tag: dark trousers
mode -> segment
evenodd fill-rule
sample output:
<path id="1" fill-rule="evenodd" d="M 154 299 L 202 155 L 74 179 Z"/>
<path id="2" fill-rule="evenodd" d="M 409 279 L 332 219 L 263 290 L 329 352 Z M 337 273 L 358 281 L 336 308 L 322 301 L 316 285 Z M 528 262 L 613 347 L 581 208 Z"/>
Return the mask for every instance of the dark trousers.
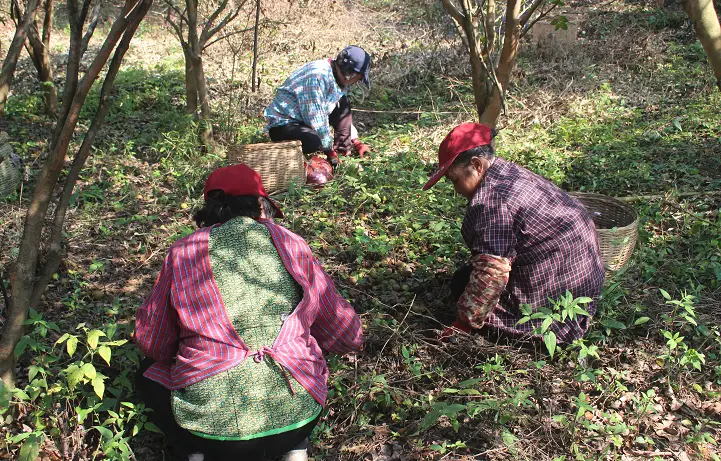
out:
<path id="1" fill-rule="evenodd" d="M 464 265 L 455 271 L 452 277 L 450 285 L 451 293 L 451 301 L 455 304 L 457 303 L 464 292 L 466 287 L 470 281 L 470 278 L 472 270 L 472 265 Z"/>
<path id="2" fill-rule="evenodd" d="M 269 128 L 269 135 L 272 141 L 276 142 L 294 140 L 300 140 L 302 144 L 302 149 L 304 154 L 309 154 L 317 152 L 327 152 L 328 150 L 323 147 L 322 140 L 318 133 L 310 127 L 302 123 L 293 122 L 287 124 Z M 336 107 L 329 116 L 329 124 L 334 130 L 334 140 L 333 147 L 339 154 L 348 154 L 351 150 L 351 131 L 352 119 L 351 108 L 347 96 L 343 96 Z"/>
<path id="3" fill-rule="evenodd" d="M 277 458 L 291 450 L 305 446 L 305 439 L 309 437 L 320 417 L 300 428 L 274 435 L 243 441 L 225 441 L 215 440 L 199 437 L 180 427 L 176 422 L 172 412 L 170 391 L 158 383 L 148 379 L 143 376 L 144 371 L 152 365 L 153 359 L 144 359 L 135 378 L 136 391 L 139 398 L 145 403 L 146 407 L 153 409 L 150 419 L 164 432 L 169 445 L 175 447 L 181 456 L 199 452 L 205 454 L 205 461 L 229 461 L 246 460 L 250 461 Z"/>

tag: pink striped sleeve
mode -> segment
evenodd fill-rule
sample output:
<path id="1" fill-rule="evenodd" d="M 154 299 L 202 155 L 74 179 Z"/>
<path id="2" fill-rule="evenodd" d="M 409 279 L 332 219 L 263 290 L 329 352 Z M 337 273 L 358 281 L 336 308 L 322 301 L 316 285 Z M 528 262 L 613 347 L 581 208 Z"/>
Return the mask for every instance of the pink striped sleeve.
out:
<path id="1" fill-rule="evenodd" d="M 359 349 L 364 341 L 360 319 L 350 304 L 340 296 L 335 287 L 333 282 L 314 257 L 312 260 L 314 280 L 319 294 L 319 307 L 316 319 L 311 326 L 311 333 L 323 350 L 338 354 L 343 354 Z"/>
<path id="2" fill-rule="evenodd" d="M 170 302 L 170 295 L 173 276 L 172 263 L 172 247 L 171 252 L 167 255 L 157 280 L 150 295 L 136 313 L 135 342 L 143 354 L 158 361 L 169 361 L 174 358 L 177 352 L 179 338 L 178 321 L 177 314 Z"/>

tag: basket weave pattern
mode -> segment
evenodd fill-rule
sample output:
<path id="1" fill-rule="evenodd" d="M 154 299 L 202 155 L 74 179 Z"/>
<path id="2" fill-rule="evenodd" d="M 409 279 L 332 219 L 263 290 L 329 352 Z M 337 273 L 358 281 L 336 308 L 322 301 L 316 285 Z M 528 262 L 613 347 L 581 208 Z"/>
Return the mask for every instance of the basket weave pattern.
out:
<path id="1" fill-rule="evenodd" d="M 638 214 L 633 208 L 611 197 L 598 194 L 577 192 L 569 194 L 578 200 L 590 213 L 596 227 L 602 259 L 607 270 L 614 271 L 621 269 L 630 259 L 637 240 L 638 220 Z"/>
<path id="2" fill-rule="evenodd" d="M 302 145 L 299 140 L 230 146 L 228 152 L 228 160 L 229 164 L 245 163 L 260 174 L 264 187 L 269 194 L 279 191 L 288 189 L 291 183 L 305 184 L 305 176 L 304 158 L 302 152 Z"/>
<path id="3" fill-rule="evenodd" d="M 13 154 L 12 148 L 8 142 L 8 135 L 4 131 L 0 135 L 0 199 L 14 192 L 21 180 L 20 165 L 19 158 Z"/>

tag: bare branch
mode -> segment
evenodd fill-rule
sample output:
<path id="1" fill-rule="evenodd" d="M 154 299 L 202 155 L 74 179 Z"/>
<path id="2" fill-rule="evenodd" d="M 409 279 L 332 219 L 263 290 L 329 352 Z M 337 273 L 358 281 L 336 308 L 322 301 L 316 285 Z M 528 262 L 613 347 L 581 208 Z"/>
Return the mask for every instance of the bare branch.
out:
<path id="1" fill-rule="evenodd" d="M 204 45 L 202 49 L 204 50 L 208 48 L 219 41 L 223 40 L 232 36 L 251 31 L 254 29 L 250 27 L 248 28 L 236 30 L 220 36 L 208 43 Z"/>
<path id="2" fill-rule="evenodd" d="M 554 4 L 546 11 L 539 14 L 534 20 L 529 23 L 522 29 L 521 33 L 520 38 L 523 38 L 532 28 L 537 22 L 547 17 L 550 13 L 552 11 L 558 6 Z"/>
<path id="3" fill-rule="evenodd" d="M 23 15 L 23 11 L 21 6 L 17 0 L 12 0 L 10 7 L 10 15 L 12 20 L 16 27 L 20 24 L 20 21 Z"/>
<path id="4" fill-rule="evenodd" d="M 54 0 L 45 0 L 44 9 L 45 7 L 45 15 L 43 23 L 42 42 L 45 47 L 49 49 L 51 31 L 52 27 L 52 21 L 54 5 Z"/>
<path id="5" fill-rule="evenodd" d="M 496 71 L 497 84 L 491 96 L 491 100 L 481 116 L 481 122 L 494 127 L 501 110 L 505 113 L 506 109 L 505 102 L 505 91 L 508 84 L 513 67 L 516 61 L 520 37 L 521 27 L 518 21 L 520 13 L 521 0 L 508 0 L 506 15 L 506 27 L 504 41 Z"/>
<path id="6" fill-rule="evenodd" d="M 182 22 L 179 24 L 173 21 L 170 15 L 172 6 L 168 10 L 165 19 L 170 24 L 179 40 L 183 49 L 185 49 L 188 45 L 184 39 L 184 35 L 182 29 Z M 177 8 L 175 11 L 177 12 Z"/>
<path id="7" fill-rule="evenodd" d="M 204 29 L 212 27 L 212 25 L 215 21 L 225 9 L 227 7 L 229 0 L 222 0 L 218 6 L 208 18 L 205 25 L 204 24 Z M 240 6 L 242 7 L 243 2 Z"/>
<path id="8" fill-rule="evenodd" d="M 260 22 L 261 4 L 261 0 L 256 0 L 255 17 L 254 25 L 253 30 L 254 30 L 253 39 L 253 58 L 252 62 L 251 85 L 251 91 L 254 92 L 256 91 L 256 77 L 257 73 L 258 51 L 258 37 Z"/>
<path id="9" fill-rule="evenodd" d="M 541 5 L 548 0 L 536 0 L 520 15 L 519 22 L 521 26 L 525 25 L 533 14 Z"/>
<path id="10" fill-rule="evenodd" d="M 29 27 L 34 20 L 34 16 L 36 11 L 39 6 L 39 0 L 29 0 L 25 11 L 18 25 L 15 29 L 15 32 L 0 72 L 0 115 L 4 112 L 5 105 L 9 93 L 17 63 L 25 41 Z"/>
<path id="11" fill-rule="evenodd" d="M 226 15 L 217 26 L 209 30 L 203 29 L 199 41 L 200 45 L 203 49 L 207 47 L 205 43 L 212 37 L 221 29 L 237 17 L 243 5 L 242 3 L 235 11 Z"/>
<path id="12" fill-rule="evenodd" d="M 495 0 L 489 0 L 487 6 L 485 18 L 485 33 L 486 35 L 485 52 L 488 57 L 491 64 L 491 66 L 493 62 L 491 58 L 495 48 L 495 32 L 496 10 L 496 5 Z"/>
<path id="13" fill-rule="evenodd" d="M 444 7 L 453 20 L 460 24 L 464 21 L 463 15 L 453 3 L 452 0 L 441 0 Z"/>
<path id="14" fill-rule="evenodd" d="M 80 11 L 79 16 L 77 19 L 81 28 L 84 24 L 88 14 L 90 7 L 92 3 L 92 0 L 84 0 Z M 100 6 L 99 3 L 96 5 L 96 9 Z"/>
<path id="15" fill-rule="evenodd" d="M 166 15 L 166 19 L 169 18 L 170 9 L 172 9 L 179 17 L 181 22 L 186 22 L 187 24 L 187 19 L 185 14 L 187 11 L 187 7 L 183 10 L 181 11 L 175 4 L 168 0 L 166 0 L 166 4 L 169 6 L 168 15 Z"/>
<path id="16" fill-rule="evenodd" d="M 94 116 L 90 127 L 79 150 L 75 156 L 69 173 L 64 185 L 61 197 L 56 208 L 51 232 L 49 252 L 40 277 L 34 285 L 29 305 L 33 307 L 38 304 L 45 289 L 62 258 L 62 231 L 68 206 L 76 183 L 80 173 L 90 153 L 90 149 L 110 107 L 110 93 L 124 56 L 139 24 L 145 16 L 152 3 L 151 1 L 141 1 L 139 8 L 135 8 L 128 17 L 128 23 L 113 56 L 104 80 L 100 96 L 100 104 Z"/>
<path id="17" fill-rule="evenodd" d="M 100 6 L 100 2 L 94 7 L 93 17 L 89 26 L 81 42 L 80 55 L 81 60 L 82 57 L 87 50 L 88 45 L 91 38 L 97 26 L 99 20 Z"/>

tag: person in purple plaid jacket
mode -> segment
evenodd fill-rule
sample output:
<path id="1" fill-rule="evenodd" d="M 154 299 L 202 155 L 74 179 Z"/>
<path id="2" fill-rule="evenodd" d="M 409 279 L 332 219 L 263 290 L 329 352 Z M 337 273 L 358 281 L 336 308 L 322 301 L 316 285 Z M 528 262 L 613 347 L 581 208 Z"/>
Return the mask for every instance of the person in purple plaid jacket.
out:
<path id="1" fill-rule="evenodd" d="M 478 123 L 466 123 L 456 127 L 446 136 L 439 148 L 439 170 L 433 174 L 423 189 L 427 190 L 444 176 L 452 182 L 457 193 L 470 199 L 461 230 L 463 238 L 472 253 L 470 265 L 457 271 L 452 282 L 458 302 L 458 319 L 441 333 L 441 339 L 448 339 L 460 331 L 467 333 L 479 329 L 518 339 L 541 339 L 542 318 L 520 321 L 524 315 L 521 308 L 529 308 L 532 313 L 551 306 L 551 300 L 557 300 L 569 292 L 574 298 L 585 297 L 593 299 L 582 308 L 589 314 L 552 322 L 549 329 L 555 334 L 558 343 L 568 344 L 584 335 L 596 310 L 596 298 L 600 295 L 605 274 L 593 221 L 585 208 L 575 199 L 544 178 L 520 166 L 495 156 L 492 128 Z"/>

